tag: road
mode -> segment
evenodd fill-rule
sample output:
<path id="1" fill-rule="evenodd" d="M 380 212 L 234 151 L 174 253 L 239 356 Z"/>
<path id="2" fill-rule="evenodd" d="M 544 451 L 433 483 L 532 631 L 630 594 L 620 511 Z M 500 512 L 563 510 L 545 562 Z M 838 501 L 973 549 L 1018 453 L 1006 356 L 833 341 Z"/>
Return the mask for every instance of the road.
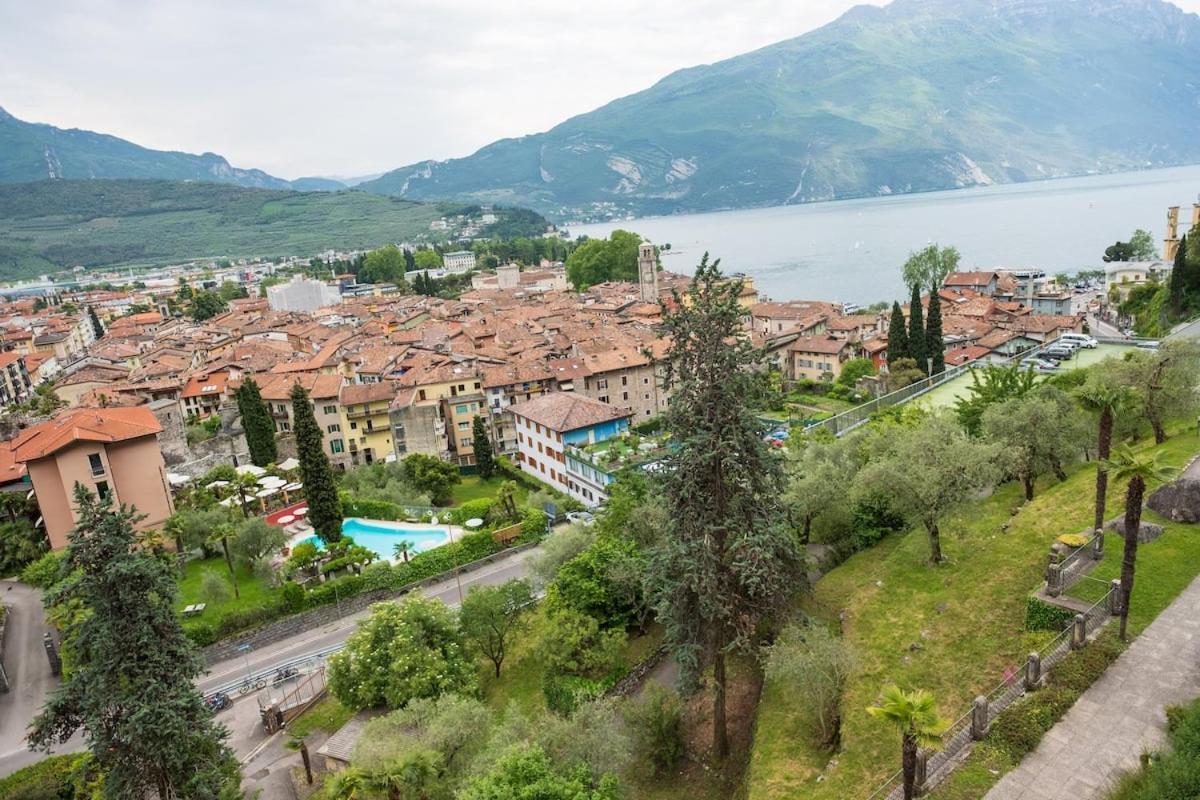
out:
<path id="1" fill-rule="evenodd" d="M 44 628 L 39 592 L 21 584 L 4 581 L 0 585 L 5 594 L 5 602 L 19 606 L 5 641 L 14 651 L 5 657 L 5 665 L 14 684 L 13 692 L 0 695 L 0 777 L 43 758 L 42 753 L 32 753 L 23 747 L 25 728 L 40 709 L 57 680 L 51 676 L 41 643 Z M 360 621 L 370 615 L 367 610 L 250 652 L 242 657 L 214 664 L 196 684 L 205 693 L 241 681 L 248 668 L 256 673 L 344 643 Z M 233 693 L 234 707 L 219 714 L 217 719 L 230 730 L 229 742 L 240 759 L 244 759 L 267 739 L 261 726 L 254 693 L 240 697 Z M 460 577 L 461 589 L 465 593 L 470 587 L 496 585 L 528 574 L 528 561 L 540 552 L 536 548 L 508 556 Z M 450 578 L 424 590 L 425 596 L 441 600 L 451 607 L 458 607 L 459 583 Z M 84 749 L 83 738 L 78 736 L 54 752 L 70 752 Z"/>

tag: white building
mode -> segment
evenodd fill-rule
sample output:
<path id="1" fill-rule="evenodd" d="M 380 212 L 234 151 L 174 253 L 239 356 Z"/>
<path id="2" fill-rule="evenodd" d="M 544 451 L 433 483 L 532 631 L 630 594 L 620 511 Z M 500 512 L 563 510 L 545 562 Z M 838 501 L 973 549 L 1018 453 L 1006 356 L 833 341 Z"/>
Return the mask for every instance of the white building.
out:
<path id="1" fill-rule="evenodd" d="M 1137 286 L 1143 285 L 1153 280 L 1163 284 L 1167 283 L 1173 264 L 1162 261 L 1131 262 L 1111 262 L 1105 265 L 1105 290 L 1107 294 L 1113 287 L 1117 287 L 1122 301 L 1127 298 L 1130 290 Z"/>
<path id="2" fill-rule="evenodd" d="M 288 283 L 269 287 L 267 291 L 268 304 L 271 309 L 280 311 L 311 312 L 317 309 L 339 304 L 341 299 L 338 289 L 322 282 L 309 279 L 303 276 L 297 275 Z"/>
<path id="3" fill-rule="evenodd" d="M 454 273 L 460 273 L 469 271 L 475 269 L 476 263 L 475 254 L 471 251 L 458 251 L 454 252 L 443 254 L 443 267 L 447 272 Z"/>

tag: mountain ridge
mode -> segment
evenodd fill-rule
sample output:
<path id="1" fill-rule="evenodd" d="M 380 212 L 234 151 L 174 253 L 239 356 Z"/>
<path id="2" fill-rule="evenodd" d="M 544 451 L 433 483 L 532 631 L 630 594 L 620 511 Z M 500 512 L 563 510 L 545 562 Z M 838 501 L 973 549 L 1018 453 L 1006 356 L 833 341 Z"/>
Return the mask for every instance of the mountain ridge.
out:
<path id="1" fill-rule="evenodd" d="M 558 216 L 701 211 L 952 188 L 1199 162 L 1200 142 L 1185 132 L 1200 123 L 1200 89 L 1191 77 L 1200 74 L 1200 18 L 1161 0 L 897 0 L 886 7 L 857 6 L 823 28 L 728 59 L 675 71 L 646 89 L 570 118 L 545 132 L 493 142 L 466 158 L 416 162 L 359 185 L 365 190 L 418 199 L 446 198 L 524 204 Z"/>

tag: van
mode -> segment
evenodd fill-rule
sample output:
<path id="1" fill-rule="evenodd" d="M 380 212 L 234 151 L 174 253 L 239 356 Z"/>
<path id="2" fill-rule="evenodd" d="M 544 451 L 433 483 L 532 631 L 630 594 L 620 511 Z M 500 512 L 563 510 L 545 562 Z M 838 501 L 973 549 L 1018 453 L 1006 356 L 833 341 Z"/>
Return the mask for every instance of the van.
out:
<path id="1" fill-rule="evenodd" d="M 1097 340 L 1086 334 L 1071 332 L 1060 335 L 1055 342 L 1069 343 L 1074 346 L 1092 349 L 1098 346 Z"/>

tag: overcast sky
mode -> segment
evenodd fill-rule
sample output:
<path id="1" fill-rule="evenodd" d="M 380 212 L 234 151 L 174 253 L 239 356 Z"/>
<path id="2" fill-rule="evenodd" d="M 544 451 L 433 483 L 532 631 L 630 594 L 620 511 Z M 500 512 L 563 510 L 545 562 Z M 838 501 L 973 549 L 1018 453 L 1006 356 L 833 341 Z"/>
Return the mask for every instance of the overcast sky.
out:
<path id="1" fill-rule="evenodd" d="M 424 159 L 463 156 L 496 139 L 544 130 L 568 117 L 646 87 L 675 69 L 718 60 L 806 32 L 833 19 L 857 2 L 848 0 L 602 0 L 596 4 L 558 0 L 143 0 L 0 0 L 0 105 L 21 119 L 110 133 L 152 148 L 221 153 L 236 166 L 261 168 L 279 176 L 368 174 Z M 1200 12 L 1200 0 L 1176 0 L 1183 8 Z"/>

